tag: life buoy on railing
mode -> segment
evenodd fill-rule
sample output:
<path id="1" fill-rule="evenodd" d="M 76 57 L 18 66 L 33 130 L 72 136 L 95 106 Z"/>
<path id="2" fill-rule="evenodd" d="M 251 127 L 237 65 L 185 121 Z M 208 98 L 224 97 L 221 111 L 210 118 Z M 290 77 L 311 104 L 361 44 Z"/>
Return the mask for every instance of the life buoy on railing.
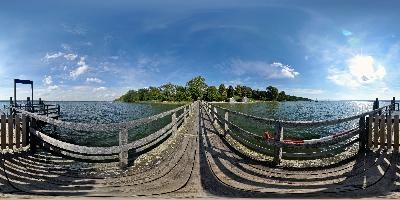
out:
<path id="1" fill-rule="evenodd" d="M 277 138 L 275 138 L 271 136 L 270 135 L 268 131 L 267 132 L 266 130 L 265 135 L 268 140 L 280 141 L 286 143 L 304 143 L 304 140 L 281 140 Z"/>
<path id="2" fill-rule="evenodd" d="M 304 140 L 280 140 L 271 136 L 268 131 L 265 131 L 265 135 L 268 141 L 269 140 L 278 141 L 286 143 L 309 143 L 319 141 L 325 141 L 339 137 L 347 134 L 352 132 L 356 130 L 357 129 L 352 129 L 342 132 L 338 133 L 324 137 L 318 139 Z"/>

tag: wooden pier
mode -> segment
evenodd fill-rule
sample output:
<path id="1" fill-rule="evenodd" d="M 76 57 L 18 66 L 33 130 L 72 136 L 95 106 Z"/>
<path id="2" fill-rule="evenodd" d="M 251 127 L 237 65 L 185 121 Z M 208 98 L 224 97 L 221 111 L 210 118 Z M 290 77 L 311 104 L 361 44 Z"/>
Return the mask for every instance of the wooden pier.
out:
<path id="1" fill-rule="evenodd" d="M 399 199 L 400 176 L 398 172 L 400 164 L 398 157 L 399 149 L 399 125 L 398 104 L 394 101 L 389 105 L 381 107 L 376 103 L 373 110 L 350 117 L 319 121 L 287 121 L 263 118 L 224 108 L 216 104 L 198 101 L 153 116 L 126 122 L 106 124 L 92 124 L 67 122 L 26 110 L 22 107 L 14 107 L 15 116 L 1 116 L 1 143 L 0 194 L 15 194 L 23 196 L 39 195 L 90 196 L 110 196 L 121 197 L 144 196 L 173 197 L 209 197 L 308 198 L 312 197 L 347 198 L 364 198 L 382 196 Z M 55 138 L 37 127 L 37 122 L 44 122 L 53 126 L 70 129 L 79 132 L 99 132 L 118 131 L 118 145 L 106 147 L 90 147 L 69 143 Z M 306 140 L 293 140 L 285 137 L 284 130 L 291 128 L 324 127 L 337 125 L 357 121 L 357 127 L 338 133 L 333 133 L 323 137 Z M 170 123 L 144 138 L 134 141 L 129 141 L 129 130 L 137 126 L 148 124 L 166 117 L 170 119 Z M 270 135 L 264 133 L 252 132 L 236 124 L 234 119 L 238 119 L 275 127 L 275 132 Z M 17 143 L 28 150 L 18 153 Z"/>

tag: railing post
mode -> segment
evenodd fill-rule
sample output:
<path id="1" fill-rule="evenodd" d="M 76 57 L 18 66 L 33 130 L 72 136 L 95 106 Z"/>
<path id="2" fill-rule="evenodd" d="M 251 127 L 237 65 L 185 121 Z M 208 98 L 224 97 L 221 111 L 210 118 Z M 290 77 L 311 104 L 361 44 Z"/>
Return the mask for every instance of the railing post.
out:
<path id="1" fill-rule="evenodd" d="M 374 116 L 374 136 L 373 138 L 374 148 L 378 148 L 378 144 L 379 132 L 379 116 L 380 115 L 376 114 Z"/>
<path id="2" fill-rule="evenodd" d="M 381 119 L 380 124 L 380 149 L 383 149 L 385 147 L 386 139 L 386 130 L 385 115 L 381 115 L 380 118 Z"/>
<path id="3" fill-rule="evenodd" d="M 119 132 L 119 144 L 120 148 L 119 159 L 119 164 L 121 168 L 123 168 L 127 167 L 128 163 L 128 150 L 124 147 L 128 142 L 128 130 L 129 129 L 125 128 Z"/>
<path id="4" fill-rule="evenodd" d="M 387 136 L 386 134 L 387 142 L 387 148 L 390 149 L 391 149 L 392 145 L 392 116 L 390 113 L 387 117 Z"/>
<path id="5" fill-rule="evenodd" d="M 2 115 L 1 116 L 1 149 L 6 149 L 6 115 L 4 114 Z"/>
<path id="6" fill-rule="evenodd" d="M 367 122 L 368 122 L 366 125 L 367 128 L 366 128 L 368 132 L 368 148 L 371 148 L 373 146 L 372 141 L 372 134 L 373 124 L 372 126 L 373 120 L 373 115 L 369 115 L 367 118 Z"/>
<path id="7" fill-rule="evenodd" d="M 25 114 L 23 114 L 22 117 L 22 147 L 23 147 L 27 146 L 29 127 L 27 122 L 27 118 Z"/>
<path id="8" fill-rule="evenodd" d="M 393 132 L 394 134 L 394 148 L 395 152 L 398 152 L 399 150 L 399 122 L 400 124 L 399 119 L 399 115 L 395 115 L 394 118 Z"/>
<path id="9" fill-rule="evenodd" d="M 29 138 L 30 145 L 30 149 L 32 153 L 36 153 L 37 148 L 36 145 L 37 145 L 36 138 L 34 137 L 37 137 L 30 132 L 31 131 L 29 128 L 30 136 L 30 140 Z M 30 126 L 32 127 L 33 131 L 36 131 L 37 127 L 36 119 L 32 118 L 30 118 Z"/>
<path id="10" fill-rule="evenodd" d="M 8 118 L 8 145 L 9 149 L 13 149 L 13 143 L 14 145 L 13 138 L 14 138 L 13 133 L 13 115 L 10 115 Z"/>
<path id="11" fill-rule="evenodd" d="M 172 135 L 176 135 L 177 131 L 177 122 L 176 113 L 175 111 L 172 115 L 172 126 L 173 124 L 172 129 Z"/>
<path id="12" fill-rule="evenodd" d="M 281 164 L 282 156 L 282 148 L 280 147 L 274 147 L 274 153 L 273 164 L 275 165 L 279 165 Z M 281 124 L 282 123 L 277 122 L 275 126 L 274 138 L 279 140 L 280 142 L 283 138 L 283 128 Z"/>
<path id="13" fill-rule="evenodd" d="M 217 118 L 217 108 L 215 106 L 213 107 L 214 115 L 213 113 L 214 118 L 213 122 L 215 122 Z"/>
<path id="14" fill-rule="evenodd" d="M 229 119 L 229 114 L 226 110 L 225 112 L 224 119 L 225 119 L 224 126 L 225 133 L 226 135 L 229 129 L 227 122 Z"/>
<path id="15" fill-rule="evenodd" d="M 365 127 L 365 117 L 360 117 L 359 122 L 359 140 L 360 138 L 359 145 L 359 149 L 361 152 L 365 152 L 366 148 L 366 146 L 368 138 L 367 139 L 368 135 L 368 134 Z"/>
<path id="16" fill-rule="evenodd" d="M 187 114 L 186 111 L 187 110 L 185 105 L 183 113 L 183 123 L 187 122 L 186 121 L 186 117 L 187 119 L 186 114 Z"/>
<path id="17" fill-rule="evenodd" d="M 19 115 L 15 115 L 15 145 L 17 149 L 20 148 L 21 140 L 21 125 L 20 120 L 21 122 Z"/>

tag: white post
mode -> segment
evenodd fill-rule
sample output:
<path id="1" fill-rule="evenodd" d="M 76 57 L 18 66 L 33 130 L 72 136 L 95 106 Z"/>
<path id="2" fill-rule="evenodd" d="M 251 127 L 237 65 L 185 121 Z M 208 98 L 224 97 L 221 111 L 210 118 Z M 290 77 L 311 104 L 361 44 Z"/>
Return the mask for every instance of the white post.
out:
<path id="1" fill-rule="evenodd" d="M 217 117 L 217 110 L 215 106 L 213 108 L 214 112 L 213 117 L 214 115 L 214 119 L 213 122 L 216 121 Z"/>
<path id="2" fill-rule="evenodd" d="M 273 161 L 274 165 L 280 165 L 282 158 L 282 148 L 280 147 L 275 147 L 274 150 L 274 156 Z M 274 138 L 277 139 L 282 140 L 283 138 L 283 128 L 280 123 L 277 123 L 275 126 L 275 131 Z"/>

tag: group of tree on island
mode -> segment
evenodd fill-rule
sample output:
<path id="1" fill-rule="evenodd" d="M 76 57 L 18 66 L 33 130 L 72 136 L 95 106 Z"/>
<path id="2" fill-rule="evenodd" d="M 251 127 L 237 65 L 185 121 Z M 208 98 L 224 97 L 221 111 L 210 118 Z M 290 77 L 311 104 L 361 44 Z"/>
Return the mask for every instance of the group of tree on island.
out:
<path id="1" fill-rule="evenodd" d="M 215 86 L 208 86 L 205 81 L 205 77 L 197 76 L 187 82 L 185 86 L 181 86 L 168 83 L 159 87 L 150 87 L 137 90 L 129 90 L 126 94 L 115 100 L 125 102 L 156 101 L 173 101 L 177 102 L 198 100 L 199 99 L 207 101 L 229 101 L 230 97 L 240 101 L 243 97 L 257 101 L 310 101 L 310 99 L 306 98 L 288 95 L 283 91 L 279 92 L 277 88 L 269 85 L 265 90 L 255 90 L 250 87 L 238 85 L 234 87 L 230 85 L 226 88 L 225 84 L 220 84 L 218 88 Z"/>

